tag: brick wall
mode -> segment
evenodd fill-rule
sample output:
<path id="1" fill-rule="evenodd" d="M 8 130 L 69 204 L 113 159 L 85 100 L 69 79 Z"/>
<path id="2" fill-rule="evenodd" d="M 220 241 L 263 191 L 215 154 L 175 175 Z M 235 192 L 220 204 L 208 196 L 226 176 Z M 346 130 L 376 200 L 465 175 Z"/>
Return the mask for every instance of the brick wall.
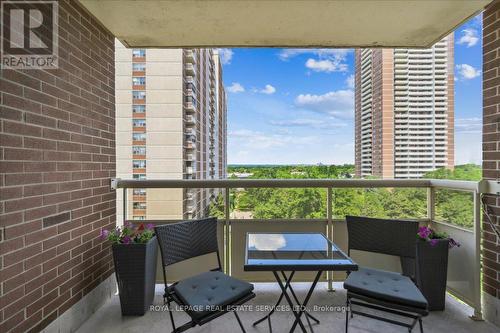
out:
<path id="1" fill-rule="evenodd" d="M 0 240 L 0 332 L 39 331 L 79 300 L 112 273 L 112 258 L 109 245 L 98 238 L 101 229 L 115 226 L 115 193 L 109 190 L 110 179 L 115 173 L 114 41 L 112 35 L 74 1 L 61 1 L 59 9 L 59 70 L 2 70 L 0 88 L 1 96 L 0 127 L 0 226 L 3 230 Z"/>
<path id="2" fill-rule="evenodd" d="M 500 180 L 500 64 L 500 1 L 496 1 L 487 8 L 483 15 L 483 177 L 487 179 Z M 483 290 L 489 306 L 500 309 L 500 249 L 499 242 L 488 224 L 483 223 Z M 495 222 L 499 225 L 500 217 L 500 197 L 488 197 L 489 205 L 496 206 L 494 210 L 497 214 Z M 485 312 L 497 317 L 491 320 L 498 322 L 498 310 L 492 311 L 487 308 Z"/>

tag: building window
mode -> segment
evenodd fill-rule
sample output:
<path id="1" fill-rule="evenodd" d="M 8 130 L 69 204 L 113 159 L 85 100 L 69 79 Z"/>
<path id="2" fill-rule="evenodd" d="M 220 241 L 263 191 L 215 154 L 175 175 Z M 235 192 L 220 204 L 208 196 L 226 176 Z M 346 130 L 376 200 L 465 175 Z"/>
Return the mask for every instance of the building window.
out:
<path id="1" fill-rule="evenodd" d="M 144 86 L 146 83 L 146 78 L 144 77 L 133 77 L 132 80 L 133 85 L 136 86 Z"/>
<path id="2" fill-rule="evenodd" d="M 146 161 L 144 160 L 133 160 L 133 168 L 136 169 L 141 169 L 146 168 Z"/>
<path id="3" fill-rule="evenodd" d="M 133 195 L 142 196 L 146 195 L 146 189 L 139 189 L 135 188 L 134 190 L 133 188 Z"/>
<path id="4" fill-rule="evenodd" d="M 133 174 L 133 179 L 136 180 L 146 180 L 146 174 Z"/>
<path id="5" fill-rule="evenodd" d="M 145 100 L 146 98 L 146 92 L 142 91 L 135 91 L 131 92 L 133 93 L 133 99 L 136 100 L 136 99 L 141 100 Z"/>
<path id="6" fill-rule="evenodd" d="M 146 50 L 144 49 L 134 49 L 132 52 L 133 58 L 142 58 L 146 56 Z"/>
<path id="7" fill-rule="evenodd" d="M 145 216 L 133 216 L 133 220 L 145 220 L 146 219 Z"/>
<path id="8" fill-rule="evenodd" d="M 145 141 L 146 139 L 146 134 L 144 133 L 133 133 L 133 141 Z"/>
<path id="9" fill-rule="evenodd" d="M 132 107 L 133 113 L 145 113 L 146 109 L 146 106 L 144 105 L 133 105 Z"/>
<path id="10" fill-rule="evenodd" d="M 146 69 L 146 64 L 144 63 L 133 63 L 133 71 L 142 72 L 144 72 Z"/>
<path id="11" fill-rule="evenodd" d="M 146 125 L 146 120 L 144 119 L 133 119 L 133 127 L 145 127 Z"/>
<path id="12" fill-rule="evenodd" d="M 133 154 L 136 155 L 146 155 L 146 147 L 143 147 L 133 146 Z"/>
<path id="13" fill-rule="evenodd" d="M 146 203 L 144 202 L 133 202 L 133 209 L 146 209 Z"/>

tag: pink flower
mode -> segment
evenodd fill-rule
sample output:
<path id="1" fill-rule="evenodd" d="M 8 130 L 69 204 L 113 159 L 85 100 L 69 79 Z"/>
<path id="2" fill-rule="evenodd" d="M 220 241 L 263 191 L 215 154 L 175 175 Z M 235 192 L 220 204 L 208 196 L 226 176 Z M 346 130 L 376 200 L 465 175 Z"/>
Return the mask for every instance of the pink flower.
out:
<path id="1" fill-rule="evenodd" d="M 122 240 L 122 243 L 125 244 L 130 244 L 132 242 L 132 238 L 131 237 L 127 235 L 128 236 L 124 236 Z"/>
<path id="2" fill-rule="evenodd" d="M 155 229 L 154 228 L 154 224 L 150 224 L 152 223 L 146 225 L 146 229 L 151 230 Z"/>
<path id="3" fill-rule="evenodd" d="M 419 227 L 418 234 L 419 237 L 423 239 L 427 239 L 431 234 L 432 232 L 430 228 L 423 226 L 424 227 Z"/>
<path id="4" fill-rule="evenodd" d="M 430 245 L 432 246 L 436 246 L 438 243 L 438 239 L 431 239 L 430 241 Z"/>
<path id="5" fill-rule="evenodd" d="M 109 235 L 109 231 L 104 229 L 105 230 L 101 230 L 100 237 L 102 239 L 107 239 L 108 235 Z"/>

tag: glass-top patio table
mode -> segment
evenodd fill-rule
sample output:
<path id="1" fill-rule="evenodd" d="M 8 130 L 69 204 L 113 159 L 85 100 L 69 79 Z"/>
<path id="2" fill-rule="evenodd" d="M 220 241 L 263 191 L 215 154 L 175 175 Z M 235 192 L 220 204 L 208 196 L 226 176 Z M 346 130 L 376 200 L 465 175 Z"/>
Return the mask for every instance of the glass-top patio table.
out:
<path id="1" fill-rule="evenodd" d="M 294 331 L 298 324 L 304 333 L 306 330 L 301 318 L 304 313 L 309 326 L 312 330 L 310 319 L 320 323 L 315 317 L 305 311 L 307 304 L 322 273 L 326 271 L 354 271 L 358 269 L 357 264 L 321 233 L 305 233 L 283 232 L 279 233 L 247 233 L 244 271 L 271 271 L 280 287 L 282 292 L 276 304 L 277 307 L 284 296 L 296 318 L 292 326 L 290 332 Z M 317 272 L 313 282 L 302 304 L 301 304 L 290 284 L 296 271 L 313 271 Z M 269 314 L 254 323 L 254 326 L 267 319 L 270 331 L 272 331 L 270 318 L 274 311 L 274 307 Z M 297 304 L 293 304 L 292 297 Z M 285 272 L 290 272 L 288 277 Z"/>

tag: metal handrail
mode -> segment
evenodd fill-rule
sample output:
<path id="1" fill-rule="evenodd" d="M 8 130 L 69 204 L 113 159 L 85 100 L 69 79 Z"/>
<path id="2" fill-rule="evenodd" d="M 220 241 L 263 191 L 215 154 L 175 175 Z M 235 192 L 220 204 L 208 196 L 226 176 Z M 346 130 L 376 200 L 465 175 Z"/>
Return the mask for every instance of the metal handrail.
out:
<path id="1" fill-rule="evenodd" d="M 210 179 L 206 180 L 192 179 L 173 179 L 151 180 L 137 180 L 114 178 L 111 182 L 112 189 L 125 188 L 259 188 L 263 187 L 268 188 L 385 188 L 427 188 L 431 187 L 455 190 L 469 191 L 473 192 L 489 188 L 485 186 L 480 186 L 483 182 L 455 180 L 429 179 Z"/>

